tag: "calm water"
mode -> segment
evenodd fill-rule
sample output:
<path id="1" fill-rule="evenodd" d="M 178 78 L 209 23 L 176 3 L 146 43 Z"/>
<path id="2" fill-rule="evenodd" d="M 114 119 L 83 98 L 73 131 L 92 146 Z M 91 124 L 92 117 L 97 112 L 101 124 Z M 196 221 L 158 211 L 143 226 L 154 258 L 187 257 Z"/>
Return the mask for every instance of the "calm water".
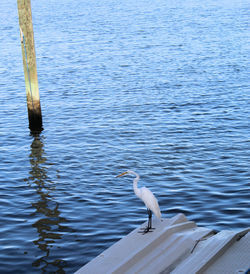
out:
<path id="1" fill-rule="evenodd" d="M 0 273 L 72 273 L 119 239 L 142 223 L 146 218 L 144 205 L 135 197 L 132 188 L 132 181 L 129 177 L 116 179 L 115 175 L 130 168 L 140 173 L 142 184 L 151 188 L 158 198 L 164 218 L 181 212 L 200 225 L 216 229 L 242 229 L 249 226 L 250 150 L 249 33 L 249 18 L 250 2 L 233 0 L 184 1 L 156 0 L 99 1 L 75 0 L 32 1 L 33 19 L 44 130 L 40 136 L 31 136 L 28 127 L 16 1 L 1 0 L 0 31 L 1 35 L 0 52 L 0 263 Z"/>

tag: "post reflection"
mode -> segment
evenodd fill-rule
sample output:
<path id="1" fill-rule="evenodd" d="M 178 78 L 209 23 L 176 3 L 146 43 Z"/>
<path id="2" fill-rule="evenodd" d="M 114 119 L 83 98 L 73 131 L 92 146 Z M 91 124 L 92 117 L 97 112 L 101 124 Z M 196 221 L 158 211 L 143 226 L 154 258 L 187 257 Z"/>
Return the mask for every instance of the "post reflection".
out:
<path id="1" fill-rule="evenodd" d="M 68 230 L 61 224 L 68 221 L 64 218 L 60 217 L 59 205 L 53 198 L 53 193 L 55 190 L 55 185 L 48 175 L 48 166 L 46 163 L 47 159 L 45 158 L 43 139 L 40 135 L 35 135 L 31 146 L 30 159 L 31 169 L 29 179 L 29 185 L 35 188 L 39 198 L 34 203 L 33 201 L 32 206 L 35 210 L 32 215 L 32 219 L 37 220 L 32 225 L 37 231 L 39 238 L 32 242 L 37 246 L 38 250 L 36 260 L 33 261 L 32 266 L 40 269 L 44 273 L 65 273 L 64 268 L 66 266 L 66 262 L 60 259 L 58 249 L 62 243 L 63 232 Z"/>

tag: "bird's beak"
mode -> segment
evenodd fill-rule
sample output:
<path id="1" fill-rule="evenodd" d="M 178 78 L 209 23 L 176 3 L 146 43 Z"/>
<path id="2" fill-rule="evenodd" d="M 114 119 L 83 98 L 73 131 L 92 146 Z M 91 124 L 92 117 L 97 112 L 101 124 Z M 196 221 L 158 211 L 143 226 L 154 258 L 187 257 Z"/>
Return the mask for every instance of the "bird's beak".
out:
<path id="1" fill-rule="evenodd" d="M 120 177 L 127 174 L 127 171 L 122 173 L 121 174 L 116 176 L 116 177 Z"/>

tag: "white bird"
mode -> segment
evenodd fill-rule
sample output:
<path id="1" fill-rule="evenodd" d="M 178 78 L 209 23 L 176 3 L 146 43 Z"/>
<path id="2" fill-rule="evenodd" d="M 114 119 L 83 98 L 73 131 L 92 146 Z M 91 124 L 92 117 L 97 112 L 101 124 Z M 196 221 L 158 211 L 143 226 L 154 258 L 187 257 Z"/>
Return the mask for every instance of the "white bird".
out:
<path id="1" fill-rule="evenodd" d="M 135 177 L 133 181 L 133 187 L 135 195 L 142 200 L 147 208 L 148 216 L 148 224 L 144 231 L 144 233 L 146 233 L 150 231 L 151 228 L 152 230 L 152 211 L 156 217 L 161 218 L 161 213 L 158 202 L 156 198 L 152 192 L 147 188 L 146 187 L 138 188 L 138 182 L 140 178 L 140 177 L 136 172 L 129 170 L 125 172 L 124 172 L 117 176 L 118 177 L 120 177 L 129 174 L 137 176 Z"/>

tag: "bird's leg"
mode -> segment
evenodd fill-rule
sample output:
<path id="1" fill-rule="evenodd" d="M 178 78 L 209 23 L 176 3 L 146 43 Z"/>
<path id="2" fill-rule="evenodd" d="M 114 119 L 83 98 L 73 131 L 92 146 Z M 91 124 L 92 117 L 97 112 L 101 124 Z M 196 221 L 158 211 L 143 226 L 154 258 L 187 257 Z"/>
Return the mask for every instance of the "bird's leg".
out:
<path id="1" fill-rule="evenodd" d="M 149 209 L 147 209 L 148 217 L 148 224 L 146 228 L 142 229 L 141 233 L 142 232 L 144 234 L 148 232 L 152 232 L 152 228 L 153 230 L 152 225 L 152 211 Z"/>
<path id="2" fill-rule="evenodd" d="M 152 227 L 152 211 L 149 209 L 147 209 L 148 213 L 148 229 L 149 231 Z"/>

